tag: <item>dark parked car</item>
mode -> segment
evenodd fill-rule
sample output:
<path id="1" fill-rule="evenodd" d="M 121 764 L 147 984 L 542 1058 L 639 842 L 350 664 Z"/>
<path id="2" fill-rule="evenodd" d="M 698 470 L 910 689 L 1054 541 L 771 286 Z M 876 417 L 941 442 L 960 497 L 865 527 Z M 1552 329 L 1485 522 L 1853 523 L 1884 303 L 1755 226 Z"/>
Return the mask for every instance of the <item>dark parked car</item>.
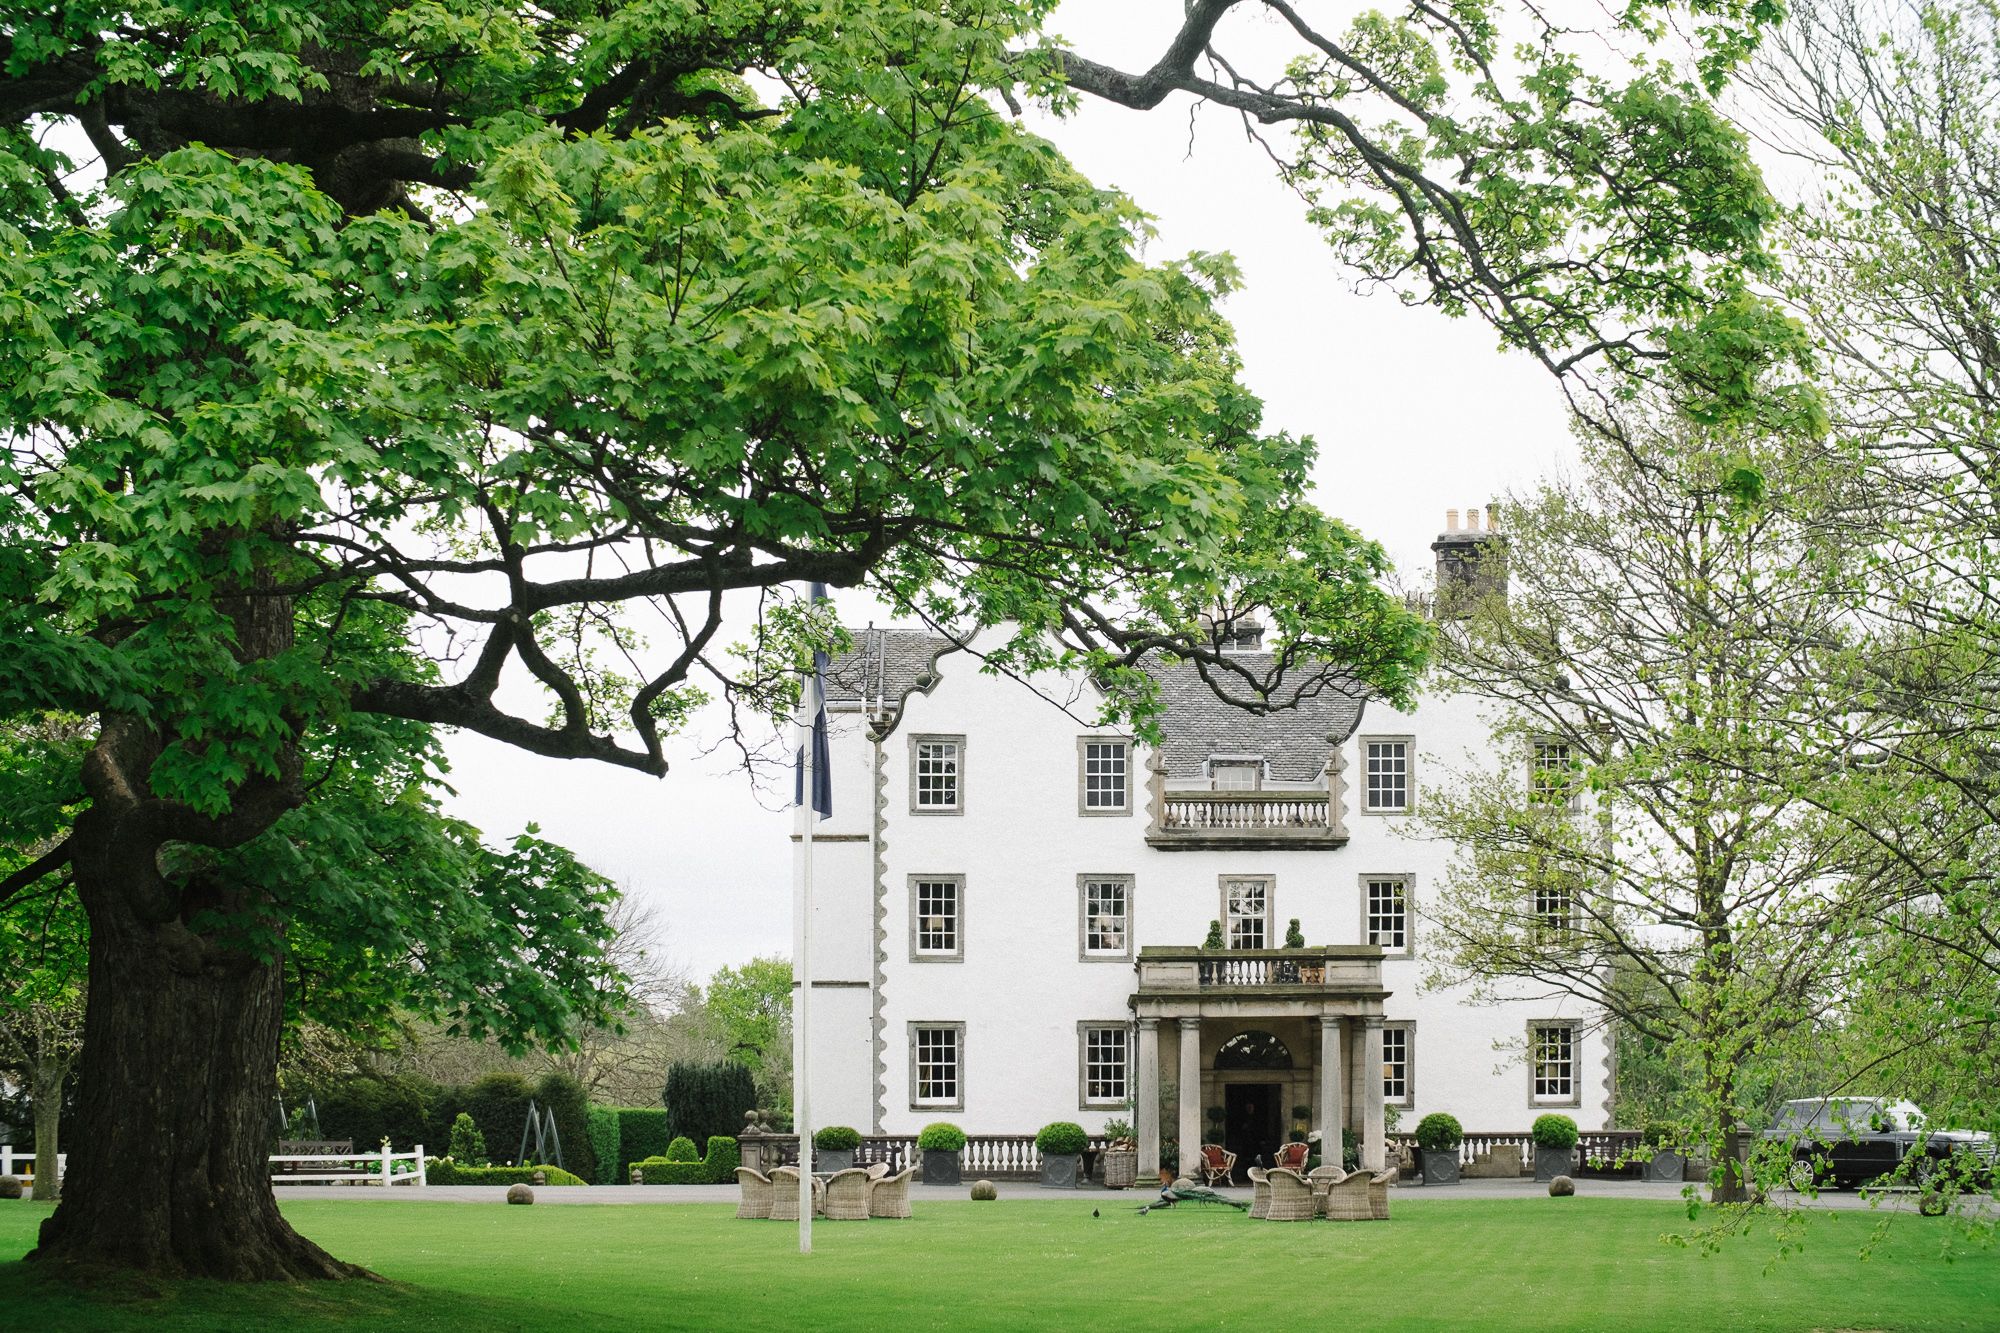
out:
<path id="1" fill-rule="evenodd" d="M 1913 1153 L 1921 1153 L 1923 1160 L 1911 1164 L 1905 1180 L 1919 1187 L 1938 1174 L 1940 1167 L 1964 1168 L 1965 1178 L 1990 1185 L 1995 1158 L 1993 1137 L 1983 1132 L 1931 1128 L 1918 1108 L 1910 1102 L 1870 1097 L 1830 1097 L 1785 1102 L 1764 1139 L 1787 1142 L 1792 1158 L 1791 1181 L 1795 1188 L 1854 1188 L 1893 1173 Z"/>

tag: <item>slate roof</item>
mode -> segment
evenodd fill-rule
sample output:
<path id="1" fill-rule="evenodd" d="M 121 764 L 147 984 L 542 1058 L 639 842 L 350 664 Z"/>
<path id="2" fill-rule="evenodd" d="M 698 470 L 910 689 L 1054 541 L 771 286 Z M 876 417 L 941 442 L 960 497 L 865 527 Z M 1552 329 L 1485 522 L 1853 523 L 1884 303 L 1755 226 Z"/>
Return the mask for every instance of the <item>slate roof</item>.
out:
<path id="1" fill-rule="evenodd" d="M 1333 745 L 1346 739 L 1359 724 L 1365 699 L 1330 687 L 1297 707 L 1262 715 L 1248 712 L 1218 699 L 1191 663 L 1160 664 L 1151 669 L 1161 684 L 1165 712 L 1161 721 L 1162 753 L 1170 779 L 1201 779 L 1206 761 L 1214 754 L 1262 755 L 1275 781 L 1311 782 L 1318 778 Z M 851 631 L 855 648 L 831 660 L 827 678 L 828 703 L 880 707 L 897 714 L 908 694 L 929 679 L 939 658 L 958 647 L 949 639 L 925 630 L 870 628 Z M 1268 665 L 1268 654 L 1245 654 L 1246 664 Z"/>

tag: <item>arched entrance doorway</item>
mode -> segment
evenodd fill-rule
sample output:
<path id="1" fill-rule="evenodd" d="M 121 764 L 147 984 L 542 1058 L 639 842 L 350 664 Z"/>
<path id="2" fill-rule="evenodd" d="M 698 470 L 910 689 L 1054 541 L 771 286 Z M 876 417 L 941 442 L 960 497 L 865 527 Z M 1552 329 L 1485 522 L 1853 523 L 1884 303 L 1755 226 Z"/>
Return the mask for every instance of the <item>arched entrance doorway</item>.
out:
<path id="1" fill-rule="evenodd" d="M 1292 1055 L 1281 1039 L 1271 1032 L 1254 1029 L 1237 1033 L 1218 1049 L 1214 1064 L 1217 1074 L 1235 1075 L 1221 1082 L 1223 1097 L 1223 1144 L 1237 1156 L 1236 1174 L 1239 1178 L 1253 1165 L 1268 1165 L 1284 1136 L 1284 1082 L 1274 1078 L 1269 1081 L 1242 1078 L 1244 1074 L 1289 1072 L 1295 1067 Z"/>

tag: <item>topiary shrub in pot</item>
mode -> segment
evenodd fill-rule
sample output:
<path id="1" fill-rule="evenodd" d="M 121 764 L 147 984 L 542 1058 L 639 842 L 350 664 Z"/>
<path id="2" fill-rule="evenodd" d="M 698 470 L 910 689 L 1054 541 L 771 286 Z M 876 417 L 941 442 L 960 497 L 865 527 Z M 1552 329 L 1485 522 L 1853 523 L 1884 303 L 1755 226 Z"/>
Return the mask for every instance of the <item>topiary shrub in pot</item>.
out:
<path id="1" fill-rule="evenodd" d="M 1040 1182 L 1045 1188 L 1078 1188 L 1081 1169 L 1081 1156 L 1088 1143 L 1088 1136 L 1081 1126 L 1071 1122 L 1053 1122 L 1041 1128 L 1036 1137 L 1036 1146 L 1041 1156 Z"/>
<path id="2" fill-rule="evenodd" d="M 1680 1150 L 1686 1135 L 1679 1126 L 1668 1122 L 1654 1122 L 1646 1126 L 1642 1133 L 1642 1143 L 1645 1147 L 1644 1179 L 1656 1182 L 1678 1183 L 1684 1179 L 1686 1161 Z"/>
<path id="3" fill-rule="evenodd" d="M 962 1153 L 966 1143 L 966 1134 L 956 1126 L 947 1122 L 938 1122 L 926 1126 L 918 1136 L 917 1145 L 922 1154 L 922 1183 L 933 1185 L 959 1185 L 962 1178 Z"/>
<path id="4" fill-rule="evenodd" d="M 1546 1184 L 1559 1176 L 1573 1176 L 1575 1169 L 1575 1147 L 1578 1140 L 1578 1129 L 1575 1121 L 1568 1116 L 1557 1114 L 1543 1114 L 1531 1125 L 1530 1136 L 1535 1148 L 1535 1179 Z"/>
<path id="5" fill-rule="evenodd" d="M 1415 1133 L 1419 1154 L 1419 1163 L 1425 1185 L 1446 1185 L 1460 1183 L 1459 1148 L 1464 1138 L 1461 1123 L 1451 1114 L 1439 1112 L 1427 1115 L 1418 1124 Z"/>
<path id="6" fill-rule="evenodd" d="M 854 1167 L 855 1152 L 862 1140 L 858 1130 L 844 1126 L 828 1126 L 816 1131 L 812 1139 L 816 1150 L 817 1172 L 827 1174 Z"/>

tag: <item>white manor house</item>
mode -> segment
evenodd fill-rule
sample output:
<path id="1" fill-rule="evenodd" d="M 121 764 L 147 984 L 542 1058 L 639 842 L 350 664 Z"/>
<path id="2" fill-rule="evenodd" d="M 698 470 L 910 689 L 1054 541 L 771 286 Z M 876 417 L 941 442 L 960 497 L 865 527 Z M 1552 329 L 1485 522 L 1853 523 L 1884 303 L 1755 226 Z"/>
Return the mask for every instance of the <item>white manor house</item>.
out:
<path id="1" fill-rule="evenodd" d="M 1353 1130 L 1365 1166 L 1383 1165 L 1386 1109 L 1407 1129 L 1429 1111 L 1450 1111 L 1472 1132 L 1521 1131 L 1544 1110 L 1563 1110 L 1587 1130 L 1608 1126 L 1612 1070 L 1603 1016 L 1566 996 L 1475 1002 L 1463 990 L 1422 988 L 1425 896 L 1451 859 L 1452 847 L 1410 836 L 1410 817 L 1430 774 L 1478 765 L 1527 792 L 1534 754 L 1496 753 L 1479 701 L 1430 693 L 1406 713 L 1360 698 L 1329 694 L 1297 710 L 1259 717 L 1219 702 L 1189 668 L 1160 668 L 1165 710 L 1158 749 L 1077 720 L 1097 714 L 1088 681 L 1025 682 L 981 671 L 977 657 L 926 631 L 866 628 L 827 673 L 834 814 L 814 830 L 813 1121 L 896 1135 L 945 1119 L 974 1134 L 1018 1134 L 1067 1118 L 1095 1133 L 1115 1117 L 1135 1124 L 1143 1179 L 1157 1167 L 1162 1144 L 1224 1143 L 1245 1167 L 1289 1138 L 1300 1108 L 1328 1145 Z M 1451 522 L 1436 543 L 1441 584 L 1466 577 L 1495 535 Z M 1295 918 L 1307 947 L 1284 947 Z M 1224 947 L 1203 948 L 1215 922 Z"/>

